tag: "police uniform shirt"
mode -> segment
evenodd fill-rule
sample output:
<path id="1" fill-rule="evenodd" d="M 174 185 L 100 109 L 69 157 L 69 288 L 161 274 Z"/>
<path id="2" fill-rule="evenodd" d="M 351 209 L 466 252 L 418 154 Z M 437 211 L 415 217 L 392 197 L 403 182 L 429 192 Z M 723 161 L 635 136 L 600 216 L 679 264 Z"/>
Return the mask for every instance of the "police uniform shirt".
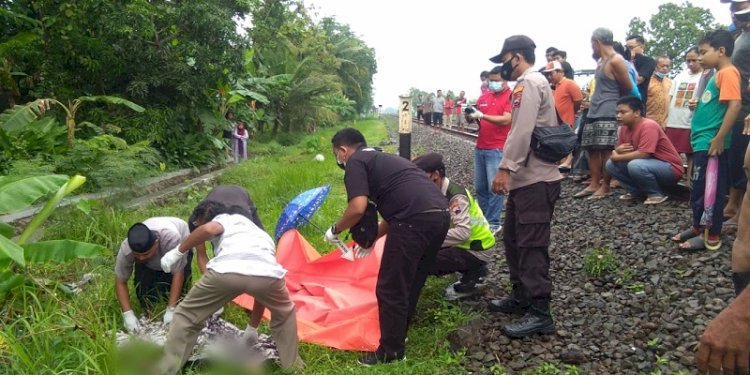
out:
<path id="1" fill-rule="evenodd" d="M 387 222 L 403 220 L 411 216 L 432 209 L 445 209 L 449 206 L 447 200 L 438 187 L 429 179 L 425 173 L 409 160 L 398 156 L 376 151 L 372 149 L 363 149 L 354 153 L 346 163 L 344 181 L 349 200 L 359 196 L 368 196 L 376 205 L 380 214 Z"/>
<path id="2" fill-rule="evenodd" d="M 510 191 L 539 182 L 551 182 L 561 180 L 562 176 L 559 172 L 557 165 L 543 161 L 530 151 L 531 138 L 535 126 L 544 127 L 558 126 L 557 117 L 551 88 L 546 78 L 540 73 L 530 68 L 519 77 L 511 95 L 512 121 L 511 130 L 505 145 L 503 157 L 499 168 L 511 170 Z"/>
<path id="3" fill-rule="evenodd" d="M 162 270 L 160 261 L 164 254 L 176 247 L 189 235 L 188 225 L 184 220 L 174 217 L 153 217 L 142 222 L 151 230 L 157 232 L 158 240 L 156 254 L 145 263 L 146 267 L 152 270 L 161 272 Z M 134 269 L 135 259 L 133 253 L 128 244 L 127 238 L 121 244 L 116 258 L 115 271 L 116 277 L 121 280 L 128 280 Z M 172 267 L 173 270 L 183 270 L 187 257 L 183 257 L 179 262 Z"/>

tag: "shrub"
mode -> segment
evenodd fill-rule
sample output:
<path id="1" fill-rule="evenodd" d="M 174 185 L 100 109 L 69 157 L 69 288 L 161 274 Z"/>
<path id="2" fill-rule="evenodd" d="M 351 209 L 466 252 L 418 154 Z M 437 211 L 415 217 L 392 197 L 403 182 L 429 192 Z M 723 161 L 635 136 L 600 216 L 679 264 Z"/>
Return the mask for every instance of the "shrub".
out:
<path id="1" fill-rule="evenodd" d="M 55 169 L 58 173 L 71 174 L 80 174 L 88 176 L 88 190 L 93 190 L 105 187 L 122 186 L 133 186 L 135 182 L 144 177 L 156 175 L 159 171 L 159 163 L 161 159 L 158 152 L 148 145 L 147 141 L 139 142 L 129 146 L 123 139 L 110 135 L 100 135 L 87 140 L 78 140 L 67 154 L 55 160 Z"/>
<path id="2" fill-rule="evenodd" d="M 607 273 L 617 270 L 619 262 L 611 249 L 602 248 L 604 249 L 596 249 L 588 251 L 584 257 L 584 261 L 583 268 L 587 275 L 597 278 Z"/>
<path id="3" fill-rule="evenodd" d="M 275 138 L 278 143 L 283 146 L 291 146 L 295 145 L 299 143 L 301 139 L 301 135 L 297 133 L 288 133 L 279 133 Z"/>

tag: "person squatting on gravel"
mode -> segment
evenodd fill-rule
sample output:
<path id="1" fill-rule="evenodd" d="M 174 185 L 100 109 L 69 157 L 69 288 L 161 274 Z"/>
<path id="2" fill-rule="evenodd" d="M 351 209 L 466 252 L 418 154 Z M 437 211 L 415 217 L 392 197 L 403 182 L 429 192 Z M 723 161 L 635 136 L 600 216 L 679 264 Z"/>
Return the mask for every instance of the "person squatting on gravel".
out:
<path id="1" fill-rule="evenodd" d="M 487 264 L 492 254 L 491 250 L 495 243 L 495 239 L 490 227 L 479 206 L 467 189 L 450 180 L 446 175 L 445 167 L 442 154 L 430 153 L 414 159 L 414 163 L 421 169 L 427 173 L 429 177 L 449 200 L 449 209 L 451 216 L 451 225 L 437 255 L 435 263 L 429 274 L 439 276 L 458 272 L 462 274 L 461 280 L 452 286 L 457 296 L 463 296 L 471 294 L 477 290 L 476 286 L 487 273 Z"/>
<path id="2" fill-rule="evenodd" d="M 296 307 L 289 297 L 284 278 L 286 271 L 276 260 L 274 242 L 268 234 L 252 222 L 252 215 L 240 206 L 228 207 L 218 202 L 206 201 L 195 208 L 196 228 L 181 244 L 170 251 L 161 259 L 161 267 L 168 273 L 174 265 L 180 263 L 188 249 L 212 240 L 215 257 L 206 264 L 207 271 L 177 307 L 164 348 L 164 356 L 158 366 L 162 374 L 177 374 L 191 354 L 199 333 L 204 326 L 205 320 L 234 298 L 245 293 L 249 294 L 270 310 L 271 314 L 270 328 L 279 353 L 281 368 L 286 371 L 303 369 L 304 365 L 298 353 Z"/>
<path id="3" fill-rule="evenodd" d="M 501 75 L 504 80 L 517 82 L 512 94 L 512 124 L 510 133 L 505 144 L 504 155 L 492 185 L 494 193 L 508 195 L 506 206 L 503 240 L 513 291 L 509 297 L 490 301 L 489 310 L 506 313 L 524 313 L 523 317 L 504 326 L 503 331 L 510 337 L 523 337 L 538 333 L 549 334 L 556 332 L 550 309 L 550 303 L 552 286 L 549 274 L 550 261 L 549 254 L 551 223 L 555 205 L 560 195 L 562 177 L 556 164 L 542 161 L 530 149 L 532 134 L 535 127 L 548 127 L 559 126 L 551 89 L 548 81 L 541 73 L 533 69 L 535 58 L 535 43 L 526 35 L 514 35 L 505 40 L 500 54 L 491 58 L 492 62 L 503 63 Z"/>
<path id="4" fill-rule="evenodd" d="M 346 128 L 336 132 L 331 141 L 337 165 L 345 170 L 344 183 L 348 198 L 348 205 L 342 216 L 326 233 L 325 238 L 330 242 L 335 242 L 339 233 L 356 225 L 364 215 L 369 201 L 374 202 L 382 219 L 378 233 L 380 237 L 387 232 L 375 292 L 378 304 L 381 337 L 379 346 L 375 352 L 367 353 L 358 359 L 360 364 L 367 366 L 404 359 L 405 341 L 410 322 L 415 312 L 418 299 L 429 272 L 432 268 L 437 254 L 449 228 L 450 218 L 447 199 L 425 174 L 410 161 L 401 157 L 376 151 L 367 147 L 365 138 L 357 129 Z M 357 258 L 365 257 L 371 249 L 358 250 Z"/>
<path id="5" fill-rule="evenodd" d="M 192 252 L 172 268 L 173 272 L 163 272 L 160 266 L 160 261 L 167 252 L 186 238 L 189 233 L 188 224 L 183 220 L 173 217 L 152 217 L 141 223 L 134 224 L 128 231 L 127 238 L 123 241 L 117 254 L 115 266 L 115 283 L 116 295 L 122 309 L 125 328 L 131 333 L 135 333 L 140 330 L 138 319 L 132 310 L 128 287 L 128 280 L 134 272 L 134 285 L 137 298 L 142 309 L 150 314 L 156 303 L 168 296 L 167 301 L 167 308 L 163 317 L 163 322 L 168 325 L 172 320 L 174 311 L 179 299 L 187 290 L 190 284 Z"/>

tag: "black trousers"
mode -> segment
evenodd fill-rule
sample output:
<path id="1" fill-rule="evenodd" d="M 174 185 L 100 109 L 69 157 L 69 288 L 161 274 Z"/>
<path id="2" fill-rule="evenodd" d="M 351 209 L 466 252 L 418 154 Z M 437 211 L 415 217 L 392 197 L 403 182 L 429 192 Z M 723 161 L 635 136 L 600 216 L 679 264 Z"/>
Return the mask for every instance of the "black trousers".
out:
<path id="1" fill-rule="evenodd" d="M 423 114 L 426 126 L 427 125 L 432 125 L 432 112 L 424 112 Z"/>
<path id="2" fill-rule="evenodd" d="M 449 227 L 450 215 L 446 212 L 419 213 L 401 221 L 390 221 L 376 287 L 376 295 L 378 303 L 381 337 L 378 352 L 390 356 L 404 356 L 404 345 L 409 323 L 414 314 L 420 293 Z"/>
<path id="3" fill-rule="evenodd" d="M 422 119 L 424 118 L 423 113 L 423 111 L 422 110 L 418 110 L 417 113 L 417 122 L 418 122 Z"/>
<path id="4" fill-rule="evenodd" d="M 486 262 L 478 258 L 469 251 L 467 250 L 455 247 L 449 247 L 447 248 L 442 248 L 438 251 L 435 262 L 429 274 L 436 276 L 440 276 L 456 272 L 465 273 L 471 270 L 477 269 L 487 264 Z"/>
<path id="5" fill-rule="evenodd" d="M 142 309 L 146 311 L 151 311 L 156 304 L 163 300 L 167 300 L 169 295 L 172 281 L 172 274 L 161 271 L 152 270 L 142 263 L 136 263 L 134 269 L 134 283 L 136 295 Z M 184 269 L 184 282 L 181 295 L 185 295 L 190 288 L 192 276 L 192 270 L 191 265 L 194 252 L 190 251 L 187 256 L 187 263 Z"/>
<path id="6" fill-rule="evenodd" d="M 540 182 L 510 191 L 506 204 L 503 240 L 505 247 L 506 260 L 509 268 L 511 282 L 515 290 L 521 288 L 526 296 L 534 300 L 550 300 L 552 287 L 549 272 L 550 263 L 548 250 L 550 242 L 551 224 L 555 204 L 560 195 L 561 185 L 560 181 L 555 182 Z"/>

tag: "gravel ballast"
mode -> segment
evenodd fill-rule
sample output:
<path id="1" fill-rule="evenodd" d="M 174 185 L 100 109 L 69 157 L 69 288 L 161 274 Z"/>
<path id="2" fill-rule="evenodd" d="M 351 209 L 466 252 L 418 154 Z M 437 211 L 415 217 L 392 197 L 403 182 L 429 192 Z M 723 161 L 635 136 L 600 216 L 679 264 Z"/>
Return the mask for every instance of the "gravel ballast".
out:
<path id="1" fill-rule="evenodd" d="M 497 363 L 514 372 L 538 366 L 546 362 L 576 365 L 583 373 L 604 374 L 645 374 L 658 370 L 666 374 L 677 372 L 695 373 L 693 349 L 705 327 L 734 297 L 730 267 L 731 247 L 735 233 L 724 231 L 722 248 L 714 252 L 681 253 L 669 237 L 689 226 L 691 214 L 686 202 L 668 201 L 660 205 L 652 206 L 617 200 L 624 190 L 616 189 L 614 194 L 602 200 L 573 199 L 573 194 L 584 187 L 567 178 L 563 183 L 562 195 L 556 206 L 552 227 L 551 272 L 554 287 L 552 307 L 558 330 L 557 334 L 514 340 L 501 334 L 501 327 L 517 317 L 486 311 L 486 304 L 490 299 L 503 297 L 509 289 L 508 269 L 505 265 L 502 241 L 498 241 L 496 260 L 490 267 L 488 283 L 483 295 L 459 302 L 463 308 L 479 311 L 482 340 L 474 340 L 466 353 L 466 367 L 469 372 L 481 373 Z M 448 177 L 473 191 L 474 142 L 445 133 L 414 125 L 412 151 L 414 156 L 428 152 L 438 152 L 444 155 Z M 584 271 L 584 256 L 596 249 L 609 249 L 617 259 L 615 270 L 595 278 Z"/>

